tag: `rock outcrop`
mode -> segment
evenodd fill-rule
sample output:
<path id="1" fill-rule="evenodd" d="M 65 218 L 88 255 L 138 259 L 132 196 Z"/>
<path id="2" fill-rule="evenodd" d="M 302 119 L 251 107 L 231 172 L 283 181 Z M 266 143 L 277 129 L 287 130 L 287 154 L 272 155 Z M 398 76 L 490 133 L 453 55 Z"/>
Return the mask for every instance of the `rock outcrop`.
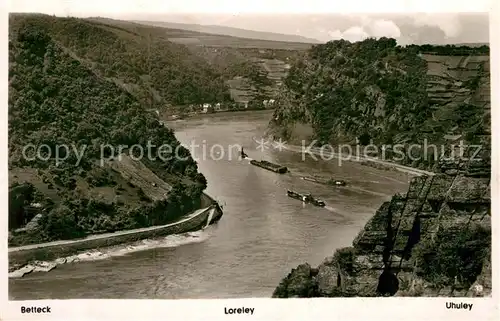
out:
<path id="1" fill-rule="evenodd" d="M 315 47 L 308 51 L 304 58 L 294 64 L 285 78 L 276 101 L 276 108 L 269 126 L 268 135 L 276 139 L 281 138 L 291 144 L 300 145 L 304 140 L 319 145 L 364 145 L 373 144 L 388 151 L 397 145 L 416 154 L 413 144 L 420 144 L 420 157 L 399 157 L 391 152 L 375 155 L 411 167 L 435 171 L 437 167 L 436 160 L 443 155 L 429 156 L 440 152 L 431 148 L 425 150 L 429 144 L 439 146 L 447 152 L 460 142 L 467 144 L 478 144 L 481 138 L 488 139 L 491 132 L 490 109 L 490 81 L 489 48 L 467 48 L 448 46 L 414 46 L 398 47 L 394 39 L 381 38 L 352 43 L 342 40 L 329 42 Z"/>
<path id="2" fill-rule="evenodd" d="M 450 172 L 449 163 L 443 164 L 441 173 L 431 176 L 421 176 L 413 179 L 406 195 L 395 195 L 390 201 L 383 203 L 349 247 L 337 250 L 333 256 L 326 259 L 315 270 L 306 264 L 294 269 L 275 290 L 273 297 L 285 298 L 290 297 L 389 296 L 491 296 L 491 273 L 490 252 L 491 222 L 490 199 L 490 177 L 483 171 L 489 169 L 489 161 L 484 160 L 473 162 L 457 162 L 456 171 Z M 475 171 L 479 165 L 483 170 Z"/>

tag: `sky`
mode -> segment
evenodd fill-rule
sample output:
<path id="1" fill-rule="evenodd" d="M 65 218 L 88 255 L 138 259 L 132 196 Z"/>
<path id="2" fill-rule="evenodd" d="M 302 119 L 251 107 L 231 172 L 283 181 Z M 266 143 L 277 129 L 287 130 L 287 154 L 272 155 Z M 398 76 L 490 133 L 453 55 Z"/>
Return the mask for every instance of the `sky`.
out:
<path id="1" fill-rule="evenodd" d="M 400 44 L 425 42 L 429 43 L 488 42 L 489 36 L 488 15 L 473 14 L 476 12 L 489 12 L 492 2 L 488 0 L 414 0 L 350 0 L 346 1 L 320 0 L 295 1 L 291 0 L 257 0 L 245 1 L 223 0 L 182 0 L 176 1 L 156 0 L 11 0 L 9 4 L 9 12 L 36 12 L 66 16 L 76 16 L 80 17 L 99 16 L 120 19 L 165 21 L 172 22 L 218 25 L 254 30 L 298 35 L 323 41 L 342 39 L 353 41 L 363 40 L 368 37 L 379 37 L 383 36 L 396 38 Z"/>
<path id="2" fill-rule="evenodd" d="M 347 1 L 321 0 L 294 1 L 286 0 L 253 0 L 249 1 L 219 0 L 180 0 L 176 1 L 160 0 L 48 0 L 41 1 L 37 0 L 9 0 L 11 11 L 33 11 L 51 13 L 115 13 L 153 13 L 157 12 L 166 13 L 180 12 L 187 13 L 201 12 L 208 13 L 272 13 L 287 12 L 304 13 L 381 12 L 488 12 L 493 0 L 376 0 L 351 0 Z"/>

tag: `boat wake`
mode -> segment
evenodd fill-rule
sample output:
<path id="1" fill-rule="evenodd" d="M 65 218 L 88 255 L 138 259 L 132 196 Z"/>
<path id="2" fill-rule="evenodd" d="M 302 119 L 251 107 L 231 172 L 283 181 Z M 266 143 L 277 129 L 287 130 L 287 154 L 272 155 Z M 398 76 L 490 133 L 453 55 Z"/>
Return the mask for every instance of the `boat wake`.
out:
<path id="1" fill-rule="evenodd" d="M 203 230 L 209 227 L 209 226 L 212 221 L 213 216 L 215 212 L 215 210 L 213 207 L 210 211 L 209 215 L 208 216 L 206 224 L 203 228 Z"/>
<path id="2" fill-rule="evenodd" d="M 348 213 L 337 208 L 335 208 L 331 206 L 328 205 L 323 208 L 327 210 L 330 212 L 334 213 L 343 218 L 348 217 Z"/>
<path id="3" fill-rule="evenodd" d="M 204 230 L 174 235 L 170 235 L 162 238 L 152 239 L 147 239 L 126 245 L 111 247 L 99 252 L 103 253 L 104 259 L 110 257 L 123 256 L 135 252 L 143 251 L 158 248 L 173 248 L 188 244 L 196 243 L 200 243 L 206 240 L 209 235 L 204 228 Z"/>
<path id="4" fill-rule="evenodd" d="M 359 187 L 351 186 L 349 186 L 345 189 L 356 191 L 363 193 L 370 194 L 377 196 L 384 197 L 390 196 L 390 194 L 386 194 L 363 188 Z"/>
<path id="5" fill-rule="evenodd" d="M 337 212 L 335 208 L 332 207 L 327 205 L 327 206 L 324 207 L 324 209 L 325 209 L 332 212 Z"/>
<path id="6" fill-rule="evenodd" d="M 102 260 L 117 257 L 124 256 L 136 252 L 154 249 L 155 248 L 173 248 L 188 244 L 196 243 L 200 243 L 208 239 L 210 227 L 201 231 L 189 232 L 181 234 L 171 235 L 165 237 L 153 239 L 146 239 L 129 244 L 125 244 L 113 246 L 107 248 L 85 251 L 75 255 L 57 259 L 53 261 L 39 261 L 26 265 L 19 269 L 8 274 L 10 278 L 21 277 L 32 272 L 48 272 L 53 269 L 58 265 L 81 262 Z"/>

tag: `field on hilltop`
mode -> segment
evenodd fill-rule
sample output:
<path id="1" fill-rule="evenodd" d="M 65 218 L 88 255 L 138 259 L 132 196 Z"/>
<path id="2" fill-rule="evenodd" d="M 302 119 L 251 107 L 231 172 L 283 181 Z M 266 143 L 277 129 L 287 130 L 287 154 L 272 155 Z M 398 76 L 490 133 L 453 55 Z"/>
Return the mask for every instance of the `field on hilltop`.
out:
<path id="1" fill-rule="evenodd" d="M 315 43 L 311 42 L 300 42 L 288 41 L 270 40 L 240 37 L 222 34 L 217 34 L 187 29 L 182 29 L 185 24 L 173 24 L 157 22 L 116 20 L 108 18 L 96 17 L 83 19 L 86 21 L 100 23 L 114 28 L 118 28 L 138 34 L 142 34 L 146 31 L 153 36 L 175 43 L 185 45 L 191 45 L 211 47 L 224 47 L 244 49 L 261 49 L 284 50 L 307 50 Z"/>
<path id="2" fill-rule="evenodd" d="M 195 44 L 221 47 L 254 48 L 280 49 L 291 50 L 302 50 L 310 48 L 312 44 L 318 44 L 318 40 L 300 36 L 250 30 L 223 26 L 177 23 L 154 21 L 142 21 L 134 21 L 141 24 L 166 28 L 172 36 L 171 41 L 188 44 Z M 180 32 L 171 32 L 175 30 Z"/>

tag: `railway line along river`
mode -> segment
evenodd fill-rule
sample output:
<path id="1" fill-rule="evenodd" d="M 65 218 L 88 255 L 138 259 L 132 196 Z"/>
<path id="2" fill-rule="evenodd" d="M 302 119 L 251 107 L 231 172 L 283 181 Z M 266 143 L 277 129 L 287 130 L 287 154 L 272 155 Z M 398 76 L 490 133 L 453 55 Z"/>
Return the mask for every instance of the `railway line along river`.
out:
<path id="1" fill-rule="evenodd" d="M 292 151 L 271 149 L 257 150 L 254 138 L 263 135 L 271 115 L 266 112 L 224 113 L 168 123 L 175 130 L 177 138 L 186 146 L 194 142 L 201 147 L 193 149 L 201 171 L 208 180 L 207 193 L 214 197 L 224 205 L 224 215 L 220 222 L 201 231 L 154 240 L 146 240 L 144 247 L 137 251 L 123 251 L 106 259 L 62 265 L 47 273 L 37 272 L 18 278 L 9 278 L 9 298 L 15 300 L 41 299 L 142 298 L 153 299 L 269 297 L 282 278 L 294 267 L 305 262 L 316 265 L 340 247 L 349 245 L 360 230 L 381 204 L 395 193 L 406 191 L 410 177 L 401 172 L 381 170 L 355 163 L 345 162 L 340 167 L 337 161 L 302 159 L 302 155 Z M 250 158 L 268 160 L 287 166 L 291 172 L 281 175 L 250 165 L 248 160 L 240 160 L 237 149 L 223 148 L 241 144 Z M 302 180 L 302 175 L 322 174 L 347 181 L 346 187 L 329 187 Z M 324 209 L 287 197 L 287 188 L 299 192 L 309 192 L 327 203 Z"/>

